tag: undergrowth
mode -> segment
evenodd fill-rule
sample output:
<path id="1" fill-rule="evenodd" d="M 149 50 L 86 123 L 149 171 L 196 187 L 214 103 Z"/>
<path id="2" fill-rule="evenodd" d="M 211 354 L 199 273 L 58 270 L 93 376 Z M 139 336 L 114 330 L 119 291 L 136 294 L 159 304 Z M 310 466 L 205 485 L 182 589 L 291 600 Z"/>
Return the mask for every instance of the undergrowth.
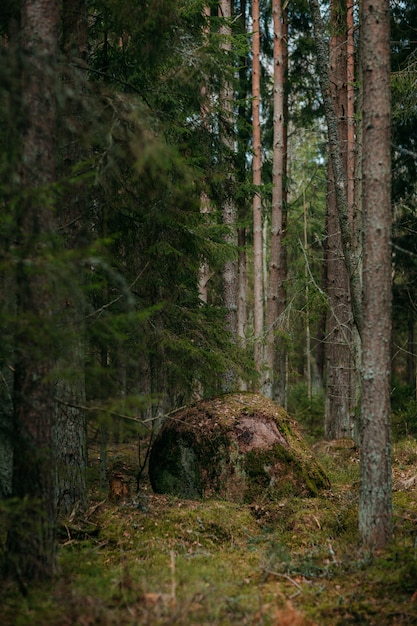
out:
<path id="1" fill-rule="evenodd" d="M 11 583 L 3 584 L 0 594 L 0 623 L 4 626 L 64 626 L 209 625 L 334 626 L 348 624 L 404 625 L 417 623 L 417 444 L 406 438 L 395 445 L 393 455 L 394 539 L 386 551 L 372 555 L 358 545 L 357 528 L 359 469 L 358 452 L 347 442 L 320 442 L 313 448 L 333 483 L 331 489 L 313 498 L 287 497 L 277 502 L 253 505 L 240 505 L 217 500 L 193 501 L 153 494 L 146 483 L 142 483 L 140 495 L 135 495 L 132 445 L 114 446 L 113 456 L 130 482 L 130 495 L 121 501 L 113 502 L 92 485 L 91 508 L 81 516 L 67 521 L 60 526 L 59 571 L 53 584 L 35 587 L 25 599 Z"/>

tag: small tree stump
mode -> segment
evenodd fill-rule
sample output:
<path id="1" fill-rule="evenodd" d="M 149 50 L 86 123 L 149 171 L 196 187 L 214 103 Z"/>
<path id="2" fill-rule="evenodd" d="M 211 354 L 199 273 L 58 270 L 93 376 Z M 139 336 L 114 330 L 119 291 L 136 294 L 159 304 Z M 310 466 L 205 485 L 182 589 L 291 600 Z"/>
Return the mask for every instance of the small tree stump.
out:
<path id="1" fill-rule="evenodd" d="M 120 473 L 115 473 L 110 477 L 109 482 L 109 499 L 112 501 L 123 501 L 127 499 L 129 495 L 129 481 L 125 475 Z"/>

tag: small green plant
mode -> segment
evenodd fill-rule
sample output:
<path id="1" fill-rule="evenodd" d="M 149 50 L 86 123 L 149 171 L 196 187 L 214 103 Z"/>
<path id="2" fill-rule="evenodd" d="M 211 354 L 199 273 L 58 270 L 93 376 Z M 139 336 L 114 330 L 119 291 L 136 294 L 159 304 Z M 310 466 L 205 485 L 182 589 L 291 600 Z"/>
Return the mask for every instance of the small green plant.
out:
<path id="1" fill-rule="evenodd" d="M 324 415 L 324 394 L 322 390 L 316 390 L 309 396 L 306 383 L 299 382 L 290 388 L 288 396 L 288 413 L 292 416 L 300 423 L 307 435 L 313 439 L 317 439 L 321 437 L 323 433 Z"/>

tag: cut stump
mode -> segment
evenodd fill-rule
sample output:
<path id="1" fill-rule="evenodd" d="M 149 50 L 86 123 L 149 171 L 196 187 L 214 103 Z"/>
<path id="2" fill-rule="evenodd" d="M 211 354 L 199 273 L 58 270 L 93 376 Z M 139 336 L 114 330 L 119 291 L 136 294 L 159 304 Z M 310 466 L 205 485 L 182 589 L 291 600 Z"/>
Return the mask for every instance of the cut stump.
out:
<path id="1" fill-rule="evenodd" d="M 301 436 L 296 422 L 292 420 L 284 409 L 262 395 L 247 393 L 233 393 L 210 400 L 205 400 L 177 411 L 169 416 L 162 427 L 152 447 L 149 463 L 149 474 L 153 490 L 157 493 L 171 494 L 182 498 L 197 499 L 212 497 L 238 502 L 252 503 L 268 500 L 276 500 L 290 494 L 313 496 L 323 489 L 329 488 L 330 484 L 325 472 Z"/>

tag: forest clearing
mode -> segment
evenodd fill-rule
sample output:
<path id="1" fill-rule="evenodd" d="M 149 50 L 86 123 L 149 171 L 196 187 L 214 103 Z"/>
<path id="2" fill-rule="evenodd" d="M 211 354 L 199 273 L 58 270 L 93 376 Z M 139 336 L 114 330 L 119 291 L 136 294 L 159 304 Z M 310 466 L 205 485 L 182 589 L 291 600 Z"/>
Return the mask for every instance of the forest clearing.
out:
<path id="1" fill-rule="evenodd" d="M 393 540 L 385 550 L 373 554 L 358 545 L 358 521 L 359 455 L 351 440 L 317 441 L 311 445 L 331 480 L 331 488 L 314 497 L 288 497 L 262 505 L 239 504 L 218 500 L 185 500 L 170 496 L 154 494 L 147 480 L 142 480 L 139 495 L 135 493 L 138 462 L 137 441 L 109 446 L 108 455 L 108 476 L 120 475 L 130 491 L 116 501 L 99 489 L 99 448 L 92 442 L 89 453 L 90 507 L 84 515 L 72 515 L 60 524 L 58 557 L 59 571 L 55 581 L 32 588 L 26 598 L 13 586 L 3 586 L 1 594 L 1 626 L 70 626 L 209 625 L 333 626 L 347 624 L 390 626 L 417 623 L 417 444 L 414 438 L 404 438 L 393 446 Z"/>

